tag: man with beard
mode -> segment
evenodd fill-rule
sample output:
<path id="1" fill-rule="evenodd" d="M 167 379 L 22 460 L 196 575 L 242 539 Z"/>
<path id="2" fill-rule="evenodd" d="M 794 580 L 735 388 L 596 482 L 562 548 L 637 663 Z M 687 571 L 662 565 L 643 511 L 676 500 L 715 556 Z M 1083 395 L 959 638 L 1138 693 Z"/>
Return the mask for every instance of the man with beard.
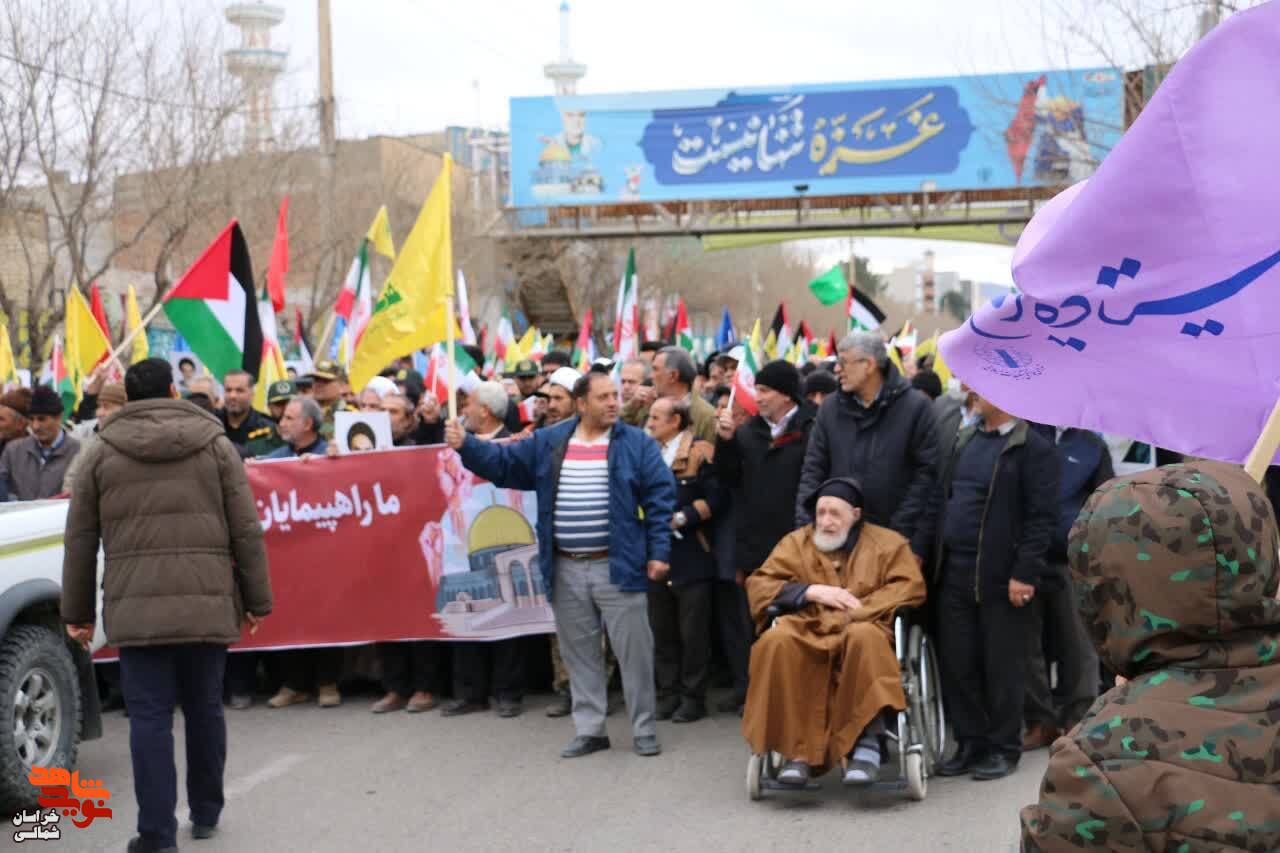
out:
<path id="1" fill-rule="evenodd" d="M 782 539 L 763 565 L 746 580 L 751 612 L 759 627 L 765 628 L 771 604 L 785 613 L 757 641 L 752 649 L 749 687 L 742 730 L 754 753 L 780 752 L 785 761 L 777 780 L 801 786 L 830 766 L 844 764 L 843 783 L 865 786 L 878 776 L 884 712 L 903 710 L 906 705 L 892 639 L 892 619 L 897 608 L 921 605 L 925 599 L 925 582 L 906 539 L 891 530 L 863 521 L 863 496 L 859 484 L 851 478 L 834 478 L 818 486 L 805 508 L 816 520 Z"/>
<path id="2" fill-rule="evenodd" d="M 224 407 L 219 413 L 228 438 L 244 457 L 259 457 L 278 449 L 283 443 L 272 420 L 265 415 L 253 409 L 255 381 L 252 375 L 242 370 L 227 371 L 223 380 L 224 390 Z"/>

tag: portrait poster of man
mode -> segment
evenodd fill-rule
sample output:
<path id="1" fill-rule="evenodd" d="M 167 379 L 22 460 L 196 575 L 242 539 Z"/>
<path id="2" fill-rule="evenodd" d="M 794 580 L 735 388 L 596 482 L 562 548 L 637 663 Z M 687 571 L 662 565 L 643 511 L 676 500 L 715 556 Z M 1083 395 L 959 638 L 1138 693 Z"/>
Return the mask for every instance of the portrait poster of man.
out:
<path id="1" fill-rule="evenodd" d="M 353 412 L 335 412 L 335 435 L 337 439 L 339 455 L 389 449 L 393 447 L 389 414 L 385 412 Z"/>

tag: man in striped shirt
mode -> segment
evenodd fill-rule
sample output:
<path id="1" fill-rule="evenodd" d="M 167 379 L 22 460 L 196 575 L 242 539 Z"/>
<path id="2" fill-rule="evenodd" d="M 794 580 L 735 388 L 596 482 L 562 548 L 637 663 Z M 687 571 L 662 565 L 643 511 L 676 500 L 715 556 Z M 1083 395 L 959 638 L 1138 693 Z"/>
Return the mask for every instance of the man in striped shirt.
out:
<path id="1" fill-rule="evenodd" d="M 656 443 L 642 431 L 619 421 L 618 392 L 609 375 L 589 372 L 574 385 L 577 417 L 535 432 L 529 439 L 502 445 L 478 441 L 453 421 L 446 428 L 445 438 L 468 469 L 502 488 L 537 490 L 539 565 L 552 602 L 561 652 L 569 673 L 576 737 L 560 754 L 567 759 L 610 748 L 605 728 L 607 685 L 601 633 L 602 621 L 620 665 L 636 753 L 647 757 L 661 752 L 656 734 L 653 641 L 647 614 L 647 584 L 667 577 L 671 543 L 670 525 L 676 485 Z"/>

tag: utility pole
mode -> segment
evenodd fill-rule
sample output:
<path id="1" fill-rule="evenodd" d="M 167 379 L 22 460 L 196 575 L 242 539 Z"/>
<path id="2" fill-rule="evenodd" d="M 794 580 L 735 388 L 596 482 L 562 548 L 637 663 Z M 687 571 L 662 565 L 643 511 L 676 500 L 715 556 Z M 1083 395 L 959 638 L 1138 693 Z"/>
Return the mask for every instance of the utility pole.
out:
<path id="1" fill-rule="evenodd" d="M 1221 0 L 1206 0 L 1206 9 L 1201 12 L 1199 22 L 1199 38 L 1202 39 L 1208 35 L 1217 25 L 1221 19 L 1222 7 Z"/>
<path id="2" fill-rule="evenodd" d="M 320 282 L 340 268 L 336 256 L 336 141 L 336 115 L 333 76 L 330 0 L 318 0 L 319 78 L 319 90 L 318 111 L 322 168 L 325 173 L 323 183 L 324 212 L 323 214 L 325 255 L 321 257 Z M 315 358 L 322 359 L 328 351 L 334 326 L 334 316 L 331 310 Z M 329 266 L 325 270 L 326 259 Z"/>
<path id="3" fill-rule="evenodd" d="M 336 151 L 336 125 L 332 59 L 330 0 L 318 0 L 319 70 L 319 100 L 318 104 L 321 147 L 322 153 L 329 157 L 333 157 Z"/>

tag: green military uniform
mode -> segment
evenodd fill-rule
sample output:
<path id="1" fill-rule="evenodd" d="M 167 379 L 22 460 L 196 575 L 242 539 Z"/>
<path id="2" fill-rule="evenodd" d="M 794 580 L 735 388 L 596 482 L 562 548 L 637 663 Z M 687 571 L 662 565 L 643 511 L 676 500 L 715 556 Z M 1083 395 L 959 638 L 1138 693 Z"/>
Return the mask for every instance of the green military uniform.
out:
<path id="1" fill-rule="evenodd" d="M 248 456 L 256 458 L 270 453 L 284 444 L 278 432 L 274 421 L 260 412 L 251 409 L 243 422 L 236 428 L 231 427 L 224 411 L 220 412 L 227 436 L 233 443 L 243 447 Z"/>
<path id="2" fill-rule="evenodd" d="M 323 421 L 319 429 L 319 435 L 327 441 L 332 440 L 334 435 L 335 421 L 335 412 L 351 410 L 341 398 L 340 398 L 329 404 L 319 403 L 323 414 Z M 345 372 L 340 364 L 331 360 L 321 360 L 315 364 L 314 369 L 306 375 L 312 380 L 343 381 L 347 378 Z"/>

